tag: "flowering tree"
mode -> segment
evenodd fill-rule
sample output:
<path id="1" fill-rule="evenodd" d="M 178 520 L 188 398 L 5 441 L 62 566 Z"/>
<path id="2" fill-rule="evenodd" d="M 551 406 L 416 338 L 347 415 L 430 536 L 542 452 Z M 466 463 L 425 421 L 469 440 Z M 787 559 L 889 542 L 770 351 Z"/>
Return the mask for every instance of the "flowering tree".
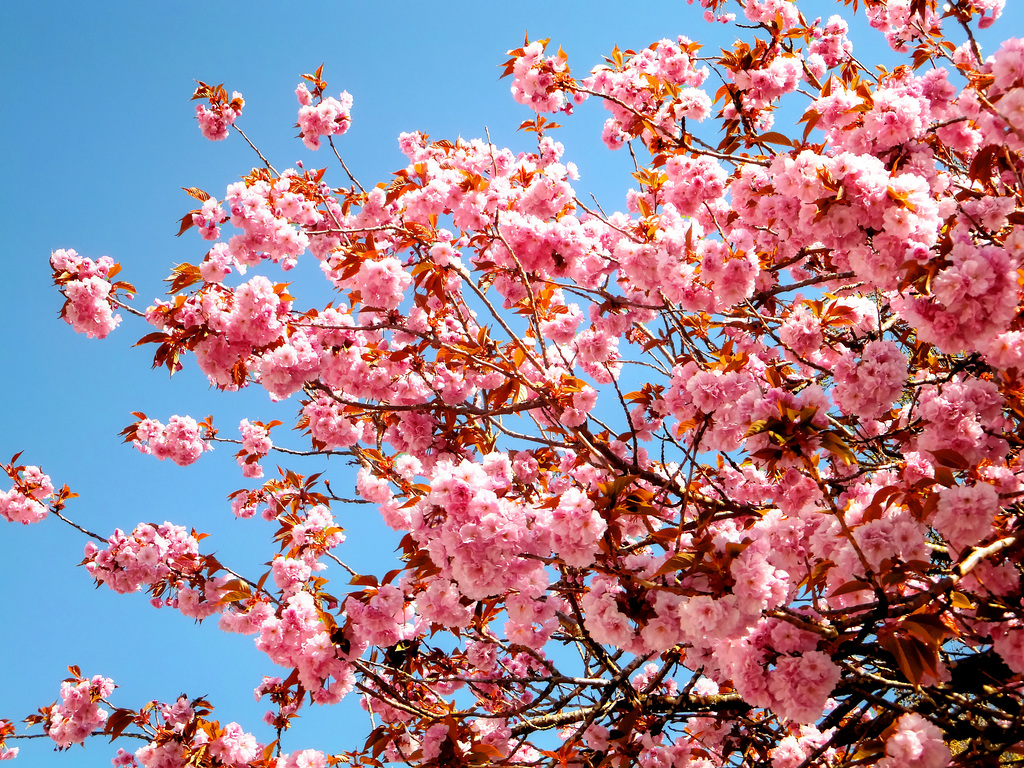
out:
<path id="1" fill-rule="evenodd" d="M 518 155 L 482 140 L 432 141 L 417 132 L 398 138 L 409 165 L 372 188 L 351 177 L 334 140 L 350 128 L 351 95 L 330 96 L 321 66 L 297 87 L 299 136 L 310 150 L 330 146 L 343 172 L 276 168 L 266 158 L 219 198 L 195 188 L 179 232 L 211 243 L 201 261 L 172 268 L 169 297 L 139 311 L 114 261 L 60 249 L 50 258 L 68 324 L 102 339 L 130 312 L 152 326 L 140 340 L 171 373 L 193 363 L 221 390 L 262 386 L 273 401 L 295 398 L 302 446 L 276 446 L 278 421 L 242 420 L 239 438 L 225 437 L 211 419 L 136 417 L 123 436 L 142 452 L 188 466 L 215 443 L 236 443 L 242 476 L 259 480 L 269 455 L 345 455 L 358 464 L 357 494 L 402 536 L 402 557 L 390 572 L 359 574 L 344 563 L 345 536 L 331 508 L 346 503 L 323 477 L 288 470 L 231 496 L 234 515 L 275 521 L 269 571 L 242 575 L 203 550 L 201 534 L 164 521 L 87 537 L 84 565 L 93 580 L 120 593 L 149 591 L 155 603 L 252 638 L 276 667 L 257 686 L 277 738 L 263 745 L 239 723 L 219 723 L 204 697 L 138 705 L 117 701 L 112 680 L 71 667 L 57 701 L 27 719 L 63 749 L 98 734 L 145 743 L 114 756 L 114 765 L 306 768 L 343 764 L 608 766 L 851 765 L 922 768 L 1019 762 L 1024 751 L 1024 612 L 1021 597 L 1024 322 L 1019 316 L 1024 246 L 1024 41 L 1011 39 L 985 59 L 972 31 L 995 22 L 1004 0 L 863 0 L 863 12 L 907 64 L 870 69 L 855 56 L 844 19 L 809 20 L 791 0 L 745 0 L 736 7 L 749 40 L 710 58 L 684 37 L 612 55 L 585 78 L 571 74 L 565 53 L 529 39 L 505 64 L 515 99 L 538 113 L 520 127 L 536 135 L 537 151 Z M 548 113 L 567 113 L 589 97 L 609 109 L 602 137 L 611 150 L 628 145 L 636 169 L 624 212 L 608 213 L 579 199 Z M 288 749 L 288 728 L 306 707 L 333 705 L 351 694 L 374 718 L 367 740 L 340 754 Z M 0 495 L 0 514 L 14 524 L 61 518 L 75 494 L 17 456 L 3 467 L 13 486 Z M 243 97 L 201 82 L 194 96 L 201 133 L 216 141 L 239 129 Z M 277 278 L 300 258 L 317 260 L 338 298 L 325 308 L 303 306 Z M 726 0 L 701 0 L 708 21 L 734 22 Z M 0 720 L 0 760 L 16 754 L 14 724 Z M 783 108 L 801 116 L 794 135 L 772 126 Z"/>

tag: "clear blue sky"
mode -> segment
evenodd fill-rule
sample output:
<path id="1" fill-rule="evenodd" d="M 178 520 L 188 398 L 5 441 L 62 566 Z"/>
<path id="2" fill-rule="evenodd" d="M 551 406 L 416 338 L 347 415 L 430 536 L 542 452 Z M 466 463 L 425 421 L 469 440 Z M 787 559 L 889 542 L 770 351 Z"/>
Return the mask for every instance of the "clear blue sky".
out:
<path id="1" fill-rule="evenodd" d="M 710 52 L 732 42 L 734 32 L 703 24 L 700 11 L 679 0 L 654 0 L 629 13 L 621 2 L 350 2 L 346 0 L 229 3 L 60 2 L 0 3 L 0 147 L 6 181 L 0 190 L 4 237 L 0 311 L 0 462 L 18 452 L 82 496 L 68 505 L 68 516 L 105 536 L 115 528 L 167 520 L 213 534 L 205 543 L 236 570 L 257 575 L 273 553 L 269 523 L 233 519 L 225 496 L 245 484 L 226 445 L 187 469 L 145 457 L 120 443 L 118 435 L 136 409 L 163 420 L 172 414 L 214 415 L 225 436 L 235 437 L 239 419 L 289 419 L 297 407 L 290 401 L 274 412 L 261 390 L 226 396 L 211 390 L 190 360 L 175 379 L 149 368 L 150 349 L 130 347 L 148 329 L 131 317 L 105 342 L 78 337 L 57 316 L 62 301 L 50 284 L 49 253 L 56 248 L 74 248 L 87 257 L 109 255 L 124 265 L 122 277 L 138 286 L 140 307 L 161 295 L 172 263 L 200 260 L 206 248 L 196 236 L 174 237 L 177 221 L 192 205 L 180 187 L 199 186 L 216 196 L 258 161 L 237 135 L 217 144 L 201 139 L 189 100 L 196 78 L 242 92 L 247 102 L 241 125 L 277 167 L 329 165 L 327 153 L 311 154 L 295 138 L 295 84 L 322 62 L 331 92 L 347 90 L 354 95 L 353 128 L 339 143 L 348 163 L 364 184 L 375 184 L 403 164 L 395 140 L 401 131 L 420 130 L 439 138 L 482 136 L 486 125 L 496 143 L 528 150 L 529 139 L 514 128 L 532 115 L 513 101 L 498 73 L 506 50 L 521 45 L 525 31 L 564 47 L 576 72 L 585 73 L 616 45 L 627 49 L 681 34 L 707 42 Z M 94 588 L 79 563 L 85 539 L 54 518 L 34 527 L 0 525 L 3 622 L 0 637 L 0 716 L 18 720 L 55 698 L 68 663 L 115 679 L 117 703 L 137 707 L 150 699 L 173 700 L 179 693 L 210 696 L 221 722 L 236 720 L 269 741 L 251 692 L 263 675 L 280 672 L 253 647 L 252 638 L 222 635 L 213 624 L 198 627 L 172 610 L 153 611 L 142 595 L 122 596 Z M 621 207 L 630 169 L 628 155 L 605 153 L 598 137 L 604 116 L 598 104 L 586 104 L 558 135 L 582 173 L 581 190 L 595 193 L 608 210 Z M 318 712 L 288 738 L 286 748 L 350 749 L 362 745 L 368 722 L 352 700 L 344 708 Z M 376 570 L 373 557 L 393 546 L 365 507 L 335 510 L 351 537 L 340 555 L 364 571 Z M 22 765 L 103 766 L 115 750 L 101 741 L 56 756 L 47 741 L 20 741 Z M 1024 28 L 1020 3 L 987 37 L 989 54 L 999 39 Z M 874 35 L 855 38 L 856 54 L 872 62 L 885 45 Z M 326 465 L 340 491 L 352 477 L 343 463 Z M 822 0 L 808 4 L 812 14 L 831 15 L 841 4 Z M 293 276 L 302 284 L 318 277 L 309 259 Z"/>

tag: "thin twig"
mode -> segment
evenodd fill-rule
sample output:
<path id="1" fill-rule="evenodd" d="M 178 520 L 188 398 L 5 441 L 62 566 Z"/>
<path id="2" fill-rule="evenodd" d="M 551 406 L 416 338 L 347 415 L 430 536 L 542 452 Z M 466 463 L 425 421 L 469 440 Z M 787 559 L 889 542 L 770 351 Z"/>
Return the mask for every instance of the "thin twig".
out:
<path id="1" fill-rule="evenodd" d="M 340 155 L 333 141 L 333 136 L 328 135 L 328 141 L 336 157 L 349 178 L 360 190 L 363 194 L 367 194 L 365 190 L 349 169 Z"/>
<path id="2" fill-rule="evenodd" d="M 234 128 L 256 153 L 267 168 L 269 170 L 276 175 L 281 176 L 260 151 L 239 127 L 235 124 Z"/>
<path id="3" fill-rule="evenodd" d="M 109 540 L 81 526 L 64 516 L 58 510 L 51 510 L 55 516 L 85 534 L 106 544 Z"/>

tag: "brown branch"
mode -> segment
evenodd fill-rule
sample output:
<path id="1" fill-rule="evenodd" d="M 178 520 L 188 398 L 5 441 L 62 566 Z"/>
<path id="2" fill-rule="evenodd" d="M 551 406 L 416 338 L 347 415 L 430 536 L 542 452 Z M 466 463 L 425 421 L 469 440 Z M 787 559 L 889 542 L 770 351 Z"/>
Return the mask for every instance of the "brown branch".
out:
<path id="1" fill-rule="evenodd" d="M 81 532 L 105 544 L 107 544 L 109 540 L 81 526 L 64 516 L 57 510 L 51 509 L 52 513 L 61 520 L 75 528 Z"/>
<path id="2" fill-rule="evenodd" d="M 358 187 L 363 194 L 366 194 L 366 191 L 351 172 L 340 155 L 333 141 L 333 136 L 329 135 L 328 137 L 328 141 L 335 155 L 349 179 Z"/>
<path id="3" fill-rule="evenodd" d="M 234 128 L 257 154 L 268 170 L 270 170 L 274 175 L 281 176 L 276 170 L 247 136 L 236 124 Z"/>
<path id="4" fill-rule="evenodd" d="M 730 710 L 747 711 L 752 707 L 745 703 L 738 693 L 703 696 L 693 695 L 668 696 L 670 695 L 646 697 L 640 705 L 653 713 L 666 712 L 677 712 L 689 715 Z M 619 699 L 613 702 L 589 706 L 567 711 L 556 712 L 522 721 L 511 727 L 512 736 L 518 736 L 538 730 L 545 730 L 583 721 L 589 717 L 602 715 L 618 709 L 625 709 L 632 706 L 623 699 Z"/>

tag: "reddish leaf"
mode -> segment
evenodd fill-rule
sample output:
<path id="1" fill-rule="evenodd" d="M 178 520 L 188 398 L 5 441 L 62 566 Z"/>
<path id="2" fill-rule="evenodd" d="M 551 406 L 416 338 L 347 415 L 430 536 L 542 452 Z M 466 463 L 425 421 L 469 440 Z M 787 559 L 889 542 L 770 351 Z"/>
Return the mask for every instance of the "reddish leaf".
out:
<path id="1" fill-rule="evenodd" d="M 209 194 L 199 188 L 193 187 L 186 188 L 182 187 L 181 189 L 195 199 L 199 200 L 201 202 L 205 202 L 212 198 Z"/>

